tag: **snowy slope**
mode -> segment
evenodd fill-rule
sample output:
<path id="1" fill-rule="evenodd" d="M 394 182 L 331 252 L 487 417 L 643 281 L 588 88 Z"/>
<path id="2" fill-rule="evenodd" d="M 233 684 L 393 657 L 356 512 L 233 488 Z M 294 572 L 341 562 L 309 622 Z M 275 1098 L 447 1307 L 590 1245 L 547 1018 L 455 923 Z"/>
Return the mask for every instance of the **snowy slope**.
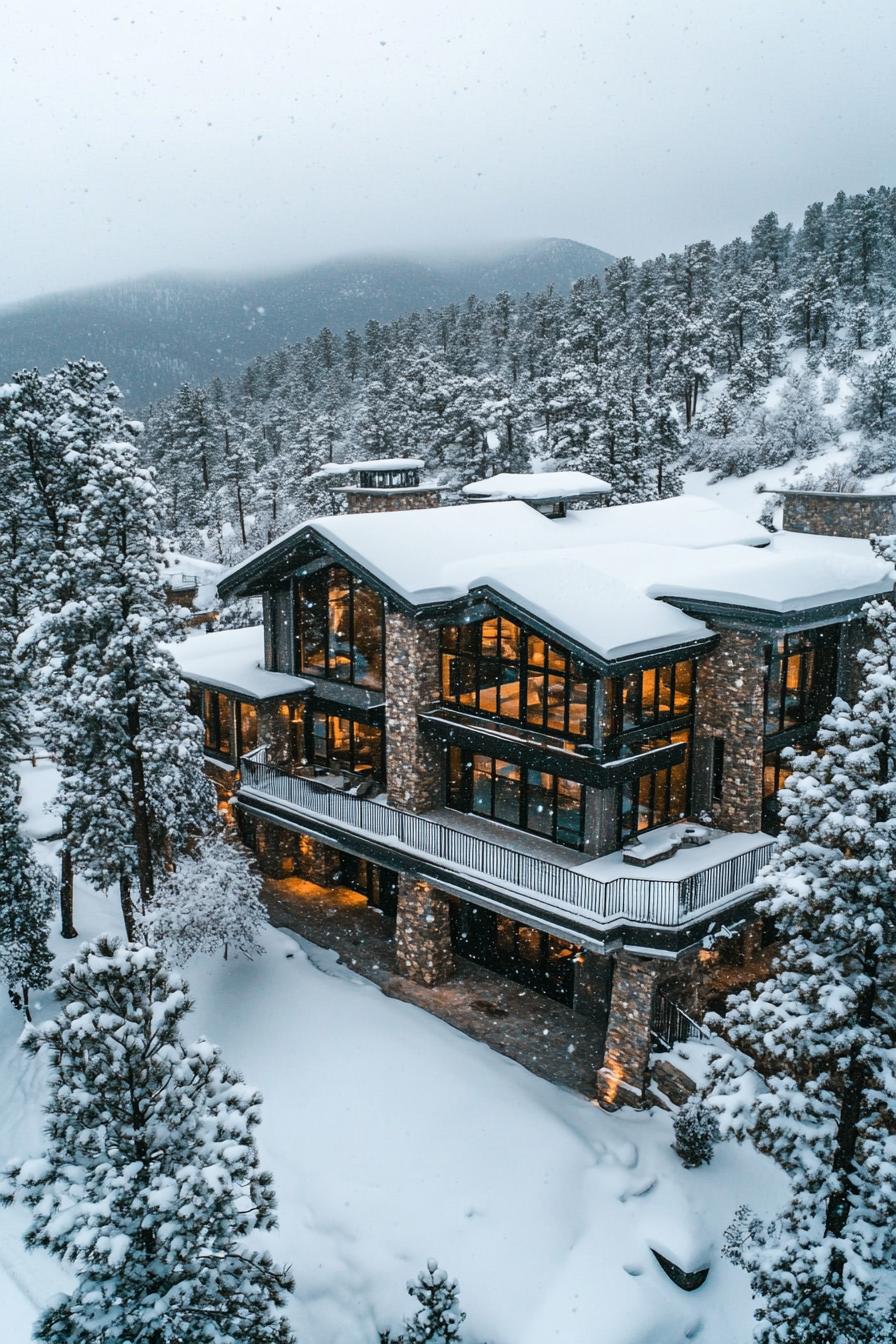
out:
<path id="1" fill-rule="evenodd" d="M 337 965 L 334 956 L 272 929 L 266 938 L 267 955 L 254 962 L 201 961 L 186 968 L 197 1006 L 188 1027 L 221 1043 L 226 1058 L 265 1094 L 259 1147 L 275 1176 L 281 1227 L 270 1243 L 276 1258 L 293 1266 L 298 1288 L 291 1315 L 301 1344 L 375 1344 L 378 1328 L 399 1324 L 408 1306 L 404 1285 L 431 1256 L 459 1277 L 469 1339 L 504 1344 L 682 1344 L 686 1339 L 749 1344 L 751 1315 L 746 1277 L 717 1257 L 722 1231 L 740 1201 L 766 1213 L 783 1197 L 782 1179 L 770 1163 L 746 1149 L 723 1145 L 710 1168 L 686 1173 L 670 1150 L 671 1122 L 663 1113 L 610 1115 L 538 1078 L 415 1007 L 387 998 L 375 987 Z M 4 1309 L 4 1344 L 25 1344 L 37 1308 L 65 1284 L 65 1275 L 41 1253 L 25 1254 L 18 1237 L 26 1219 L 19 1209 L 0 1214 L 0 1301 Z M 6 1007 L 0 1017 L 0 1158 L 39 1151 L 43 1068 L 14 1047 L 20 1020 Z M 704 1288 L 686 1295 L 665 1277 L 650 1253 L 649 1241 L 686 1262 L 710 1251 L 712 1269 Z M 83 937 L 121 926 L 116 904 L 79 887 L 75 919 Z M 27 766 L 23 777 L 34 806 L 46 792 L 46 773 L 31 778 Z M 42 1014 L 53 1010 L 47 994 L 37 996 Z"/>

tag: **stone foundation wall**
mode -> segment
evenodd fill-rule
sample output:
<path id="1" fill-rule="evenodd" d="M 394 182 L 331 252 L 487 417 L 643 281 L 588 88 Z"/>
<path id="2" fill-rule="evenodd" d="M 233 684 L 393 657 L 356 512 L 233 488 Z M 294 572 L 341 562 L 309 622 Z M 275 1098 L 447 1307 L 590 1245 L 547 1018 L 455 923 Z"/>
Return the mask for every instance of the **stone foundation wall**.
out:
<path id="1" fill-rule="evenodd" d="M 393 493 L 382 493 L 366 492 L 359 488 L 345 490 L 348 513 L 379 513 L 436 508 L 440 503 L 438 492 L 426 490 L 410 490 L 403 492 L 398 489 Z"/>
<path id="2" fill-rule="evenodd" d="M 739 831 L 761 830 L 765 670 L 764 641 L 760 635 L 733 630 L 721 630 L 719 644 L 698 666 L 696 720 L 697 738 L 723 738 L 724 754 L 721 800 L 710 802 L 714 822 L 725 829 Z"/>
<path id="3" fill-rule="evenodd" d="M 455 968 L 454 956 L 451 940 L 449 900 L 435 891 L 431 885 L 408 874 L 401 874 L 398 883 L 397 913 L 395 934 L 396 964 L 399 973 L 427 987 L 433 987 L 451 978 Z"/>
<path id="4" fill-rule="evenodd" d="M 442 787 L 442 750 L 439 744 L 423 734 L 418 722 L 418 710 L 439 699 L 440 689 L 438 630 L 424 627 L 403 613 L 391 610 L 386 616 L 386 768 L 389 802 L 394 806 L 414 812 L 428 811 L 440 804 Z"/>
<path id="5" fill-rule="evenodd" d="M 788 494 L 783 497 L 783 526 L 786 531 L 866 539 L 875 534 L 888 535 L 896 532 L 896 498 L 891 496 L 832 494 Z"/>

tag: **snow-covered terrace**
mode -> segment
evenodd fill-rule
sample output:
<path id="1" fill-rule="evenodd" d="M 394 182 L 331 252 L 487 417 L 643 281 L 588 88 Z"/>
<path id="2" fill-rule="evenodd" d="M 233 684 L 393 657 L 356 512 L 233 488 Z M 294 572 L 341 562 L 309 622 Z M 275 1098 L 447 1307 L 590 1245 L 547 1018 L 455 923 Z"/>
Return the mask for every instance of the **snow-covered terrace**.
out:
<path id="1" fill-rule="evenodd" d="M 618 937 L 637 943 L 639 930 L 684 934 L 747 902 L 772 848 L 771 838 L 761 833 L 731 834 L 715 832 L 709 844 L 683 851 L 644 870 L 625 865 L 622 853 L 595 859 L 488 820 L 440 809 L 420 816 L 289 773 L 268 764 L 264 747 L 243 759 L 240 805 L 294 826 L 298 830 L 418 874 L 492 908 L 498 908 L 543 929 L 599 948 Z"/>
<path id="2" fill-rule="evenodd" d="M 256 701 L 299 694 L 311 689 L 313 683 L 307 679 L 266 670 L 264 666 L 264 631 L 261 625 L 194 635 L 182 641 L 167 646 L 186 679 Z"/>

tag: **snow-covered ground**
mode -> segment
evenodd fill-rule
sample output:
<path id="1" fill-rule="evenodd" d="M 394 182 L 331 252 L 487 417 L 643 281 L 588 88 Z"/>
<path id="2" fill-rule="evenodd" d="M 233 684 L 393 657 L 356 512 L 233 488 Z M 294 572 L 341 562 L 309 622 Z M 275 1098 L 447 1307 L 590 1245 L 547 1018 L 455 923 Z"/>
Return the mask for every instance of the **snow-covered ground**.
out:
<path id="1" fill-rule="evenodd" d="M 749 1344 L 752 1316 L 746 1277 L 718 1257 L 721 1235 L 739 1202 L 767 1214 L 783 1197 L 783 1179 L 771 1163 L 745 1148 L 724 1144 L 710 1167 L 686 1173 L 671 1150 L 671 1121 L 663 1112 L 605 1114 L 412 1006 L 386 997 L 377 988 L 336 964 L 335 957 L 273 928 L 266 936 L 266 955 L 253 962 L 205 959 L 186 967 L 196 1006 L 187 1029 L 220 1042 L 226 1059 L 263 1091 L 265 1101 L 259 1139 L 263 1160 L 275 1173 L 281 1228 L 269 1242 L 276 1258 L 293 1266 L 298 1290 L 290 1313 L 300 1344 L 375 1344 L 378 1328 L 399 1325 L 409 1306 L 404 1285 L 431 1256 L 459 1278 L 469 1340 L 501 1344 L 679 1344 L 693 1338 L 712 1344 Z M 65 1273 L 42 1253 L 25 1253 L 20 1238 L 27 1216 L 16 1208 L 0 1213 L 0 1294 L 4 1344 L 25 1344 L 40 1306 L 66 1285 Z M 0 1004 L 0 1159 L 40 1151 L 44 1069 L 15 1046 L 21 1019 Z M 76 923 L 83 938 L 121 928 L 117 904 L 81 886 L 76 893 Z M 711 1271 L 704 1287 L 688 1295 L 670 1283 L 650 1252 L 651 1245 L 689 1268 L 708 1253 Z M 47 833 L 46 819 L 36 816 L 52 782 L 50 769 L 25 766 L 22 773 L 33 831 Z M 38 1015 L 52 1013 L 52 995 L 36 994 Z M 50 859 L 56 844 L 40 841 L 41 856 Z M 73 946 L 56 940 L 57 955 L 69 955 Z"/>

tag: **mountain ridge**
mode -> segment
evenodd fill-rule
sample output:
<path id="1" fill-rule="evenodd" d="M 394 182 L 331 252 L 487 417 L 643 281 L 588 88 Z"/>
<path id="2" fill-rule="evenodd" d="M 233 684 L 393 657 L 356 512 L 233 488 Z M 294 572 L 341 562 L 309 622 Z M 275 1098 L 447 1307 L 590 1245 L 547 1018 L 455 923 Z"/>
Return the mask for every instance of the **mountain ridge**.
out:
<path id="1" fill-rule="evenodd" d="M 580 275 L 601 274 L 614 259 L 608 253 L 570 239 L 548 238 L 520 242 L 501 251 L 486 248 L 454 257 L 427 258 L 424 254 L 376 254 L 332 259 L 288 270 L 252 275 L 214 276 L 169 272 L 36 298 L 0 309 L 0 380 L 22 367 L 50 368 L 83 353 L 106 364 L 130 405 L 139 408 L 172 392 L 183 382 L 206 382 L 216 375 L 230 378 L 257 356 L 317 333 L 324 325 L 339 333 L 372 320 L 387 321 L 412 311 L 462 302 L 471 294 L 488 299 L 504 289 L 516 296 L 553 286 L 564 293 Z"/>

